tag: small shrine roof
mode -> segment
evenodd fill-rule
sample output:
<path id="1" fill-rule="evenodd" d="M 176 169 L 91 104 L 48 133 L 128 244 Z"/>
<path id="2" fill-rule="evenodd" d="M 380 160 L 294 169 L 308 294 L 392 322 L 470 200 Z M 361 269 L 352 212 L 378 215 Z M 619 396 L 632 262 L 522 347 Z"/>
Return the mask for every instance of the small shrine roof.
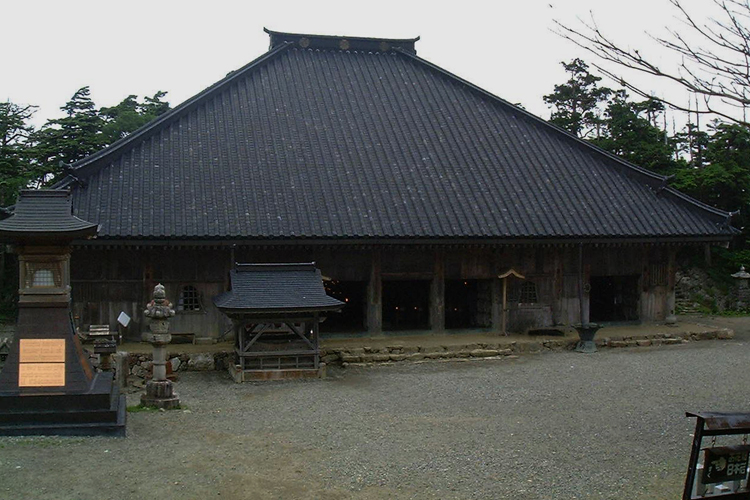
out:
<path id="1" fill-rule="evenodd" d="M 339 310 L 345 303 L 328 296 L 325 291 L 320 271 L 316 268 L 314 263 L 284 264 L 237 264 L 230 274 L 231 290 L 214 298 L 214 302 L 219 309 L 225 312 L 231 311 L 244 312 L 289 312 Z"/>
<path id="2" fill-rule="evenodd" d="M 97 224 L 88 222 L 73 215 L 72 210 L 72 198 L 69 190 L 22 190 L 20 194 L 12 215 L 4 220 L 0 221 L 0 236 L 10 237 L 12 239 L 22 239 L 30 237 L 47 237 L 68 236 L 73 238 L 88 237 L 94 236 L 97 231 Z"/>

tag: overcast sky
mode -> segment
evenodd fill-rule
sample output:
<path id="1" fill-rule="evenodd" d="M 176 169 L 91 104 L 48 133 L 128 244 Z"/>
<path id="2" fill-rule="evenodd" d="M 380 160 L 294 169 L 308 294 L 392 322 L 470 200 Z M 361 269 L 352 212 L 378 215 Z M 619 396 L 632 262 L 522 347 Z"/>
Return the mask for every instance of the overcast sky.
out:
<path id="1" fill-rule="evenodd" d="M 593 14 L 601 30 L 626 44 L 657 53 L 657 46 L 643 33 L 665 34 L 665 26 L 679 26 L 676 10 L 665 0 L 579 0 L 413 1 L 332 2 L 270 1 L 221 2 L 150 1 L 14 1 L 0 0 L 2 52 L 0 79 L 0 99 L 39 106 L 34 125 L 60 115 L 59 109 L 79 87 L 89 85 L 97 107 L 114 105 L 130 94 L 151 95 L 160 90 L 168 91 L 168 101 L 175 106 L 268 50 L 269 38 L 262 28 L 299 33 L 398 38 L 421 36 L 416 46 L 418 55 L 511 102 L 523 104 L 529 111 L 546 118 L 550 114 L 541 97 L 567 78 L 559 62 L 577 57 L 592 60 L 582 49 L 554 34 L 554 19 L 572 26 Z M 706 12 L 711 0 L 687 0 L 683 1 L 696 13 Z M 670 92 L 653 83 L 657 93 Z"/>

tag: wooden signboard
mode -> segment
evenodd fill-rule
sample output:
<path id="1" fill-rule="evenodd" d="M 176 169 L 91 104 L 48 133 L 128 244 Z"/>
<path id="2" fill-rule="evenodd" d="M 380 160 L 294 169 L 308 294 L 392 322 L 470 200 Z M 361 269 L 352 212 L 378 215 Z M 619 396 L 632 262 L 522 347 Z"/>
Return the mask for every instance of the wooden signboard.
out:
<path id="1" fill-rule="evenodd" d="M 18 383 L 19 387 L 58 387 L 65 386 L 65 339 L 21 339 L 19 347 L 19 366 Z"/>

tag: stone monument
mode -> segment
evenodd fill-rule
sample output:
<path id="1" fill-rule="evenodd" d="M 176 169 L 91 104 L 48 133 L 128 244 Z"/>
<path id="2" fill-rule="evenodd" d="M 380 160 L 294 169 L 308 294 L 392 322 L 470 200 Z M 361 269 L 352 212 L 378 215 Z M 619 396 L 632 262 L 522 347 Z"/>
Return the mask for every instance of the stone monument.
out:
<path id="1" fill-rule="evenodd" d="M 743 310 L 743 309 L 747 308 L 750 303 L 750 289 L 748 286 L 748 280 L 750 280 L 750 273 L 746 272 L 745 267 L 741 265 L 740 271 L 731 275 L 734 278 L 738 280 L 738 284 L 737 297 L 738 295 L 737 309 Z"/>
<path id="2" fill-rule="evenodd" d="M 146 385 L 146 394 L 141 395 L 141 404 L 145 406 L 155 406 L 162 409 L 172 409 L 178 407 L 180 403 L 178 396 L 173 391 L 173 384 L 167 377 L 166 365 L 167 361 L 167 352 L 166 347 L 172 338 L 169 332 L 169 318 L 175 315 L 172 305 L 166 298 L 166 293 L 163 285 L 159 284 L 154 288 L 153 299 L 147 306 L 144 315 L 149 318 L 149 326 L 150 332 L 143 333 L 143 340 L 153 344 L 153 375 Z"/>
<path id="3" fill-rule="evenodd" d="M 72 242 L 95 237 L 98 225 L 73 217 L 70 192 L 60 190 L 23 190 L 15 206 L 14 215 L 0 222 L 0 240 L 13 244 L 19 263 L 19 289 L 18 316 L 15 337 L 0 375 L 0 435 L 125 435 L 126 415 L 125 398 L 114 383 L 112 372 L 95 372 L 75 332 L 71 313 L 70 256 Z"/>

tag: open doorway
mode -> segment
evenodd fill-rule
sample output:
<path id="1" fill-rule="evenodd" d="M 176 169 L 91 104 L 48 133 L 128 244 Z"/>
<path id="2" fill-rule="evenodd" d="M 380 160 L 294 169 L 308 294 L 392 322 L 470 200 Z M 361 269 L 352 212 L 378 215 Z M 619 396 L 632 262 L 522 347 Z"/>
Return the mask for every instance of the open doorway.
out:
<path id="1" fill-rule="evenodd" d="M 590 321 L 595 322 L 635 321 L 639 319 L 639 275 L 631 276 L 601 276 L 591 277 L 590 308 Z"/>
<path id="2" fill-rule="evenodd" d="M 346 303 L 340 312 L 331 312 L 326 315 L 326 320 L 321 324 L 320 328 L 321 334 L 332 332 L 340 333 L 345 332 L 349 332 L 354 333 L 366 331 L 366 291 L 367 283 L 363 281 L 350 281 L 328 280 L 325 283 L 326 293 L 340 301 Z"/>
<path id="3" fill-rule="evenodd" d="M 382 286 L 383 322 L 383 330 L 424 330 L 429 329 L 429 309 L 430 281 L 424 280 L 414 281 L 384 281 Z"/>
<path id="4" fill-rule="evenodd" d="M 478 280 L 462 279 L 460 280 L 445 280 L 445 325 L 447 329 L 465 329 L 489 327 L 491 322 L 491 280 Z"/>

